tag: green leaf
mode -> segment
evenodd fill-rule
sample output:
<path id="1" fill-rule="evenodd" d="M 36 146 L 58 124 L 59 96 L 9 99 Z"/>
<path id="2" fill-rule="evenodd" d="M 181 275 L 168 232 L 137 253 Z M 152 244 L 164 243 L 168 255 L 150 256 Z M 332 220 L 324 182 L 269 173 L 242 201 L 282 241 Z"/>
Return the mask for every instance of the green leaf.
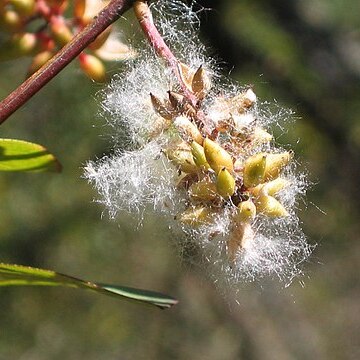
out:
<path id="1" fill-rule="evenodd" d="M 61 165 L 58 161 L 47 149 L 40 145 L 20 140 L 10 139 L 0 139 L 0 171 L 24 171 L 45 172 L 43 171 L 52 172 L 61 172 Z"/>
<path id="2" fill-rule="evenodd" d="M 59 273 L 53 271 L 13 264 L 8 264 L 0 263 L 0 286 L 62 286 L 92 290 L 102 294 L 119 297 L 128 300 L 156 306 L 162 309 L 169 308 L 179 302 L 172 297 L 151 291 L 122 286 L 104 284 L 87 281 Z"/>

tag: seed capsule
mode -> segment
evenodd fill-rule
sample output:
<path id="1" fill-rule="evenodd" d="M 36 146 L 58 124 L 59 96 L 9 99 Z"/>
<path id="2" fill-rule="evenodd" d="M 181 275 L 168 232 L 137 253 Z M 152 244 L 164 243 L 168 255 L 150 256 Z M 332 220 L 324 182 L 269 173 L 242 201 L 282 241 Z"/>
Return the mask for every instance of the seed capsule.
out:
<path id="1" fill-rule="evenodd" d="M 88 77 L 97 82 L 105 82 L 106 78 L 106 70 L 104 65 L 102 61 L 93 55 L 83 53 L 79 55 L 79 60 L 80 66 L 83 71 Z"/>
<path id="2" fill-rule="evenodd" d="M 175 218 L 177 219 L 182 223 L 188 225 L 195 226 L 199 226 L 207 224 L 211 222 L 213 215 L 213 213 L 210 208 L 202 206 L 196 206 L 198 207 L 193 207 L 189 208 L 182 213 L 178 216 Z"/>
<path id="3" fill-rule="evenodd" d="M 105 43 L 109 38 L 110 35 L 112 31 L 112 29 L 113 28 L 109 27 L 101 33 L 89 46 L 90 49 L 94 51 L 100 49 Z"/>
<path id="4" fill-rule="evenodd" d="M 5 31 L 8 32 L 15 32 L 20 31 L 23 25 L 23 20 L 21 16 L 20 16 L 18 12 L 11 9 L 1 9 L 0 14 L 0 29 Z M 3 46 L 2 44 L 2 51 L 4 51 Z"/>
<path id="5" fill-rule="evenodd" d="M 266 181 L 274 179 L 279 176 L 280 173 L 283 168 L 289 163 L 292 158 L 293 154 L 292 152 L 283 152 L 285 153 L 275 154 L 268 154 L 266 162 L 266 167 L 264 175 L 264 177 Z"/>
<path id="6" fill-rule="evenodd" d="M 235 180 L 234 178 L 225 167 L 221 169 L 217 176 L 216 183 L 216 188 L 219 195 L 225 198 L 227 198 L 234 194 L 235 188 Z"/>
<path id="7" fill-rule="evenodd" d="M 202 181 L 198 182 L 192 184 L 189 189 L 189 193 L 190 197 L 194 200 L 203 201 L 211 201 L 217 198 L 217 191 L 216 186 L 213 182 L 204 180 L 206 181 Z"/>
<path id="8" fill-rule="evenodd" d="M 290 182 L 287 180 L 279 177 L 274 180 L 264 184 L 263 188 L 262 189 L 262 193 L 265 194 L 272 196 L 274 195 L 283 189 L 287 186 L 288 186 Z"/>
<path id="9" fill-rule="evenodd" d="M 248 158 L 245 162 L 243 173 L 244 186 L 248 188 L 250 187 L 254 187 L 260 183 L 263 182 L 267 159 L 267 155 L 264 153 L 258 153 Z"/>
<path id="10" fill-rule="evenodd" d="M 203 143 L 204 151 L 206 159 L 210 166 L 215 172 L 217 175 L 224 166 L 228 171 L 233 172 L 233 162 L 230 154 L 218 144 L 208 138 L 206 138 Z"/>
<path id="11" fill-rule="evenodd" d="M 270 217 L 284 217 L 289 215 L 285 208 L 284 208 L 282 204 L 273 197 L 268 195 L 260 195 L 256 201 L 256 208 L 258 212 Z"/>
<path id="12" fill-rule="evenodd" d="M 154 109 L 159 115 L 168 120 L 172 120 L 174 114 L 173 113 L 159 98 L 151 93 L 150 92 L 151 101 Z"/>
<path id="13" fill-rule="evenodd" d="M 55 21 L 52 22 L 50 27 L 53 37 L 57 43 L 61 46 L 63 46 L 70 42 L 73 36 L 73 35 L 70 29 L 65 23 L 66 22 L 62 19 L 60 18 Z"/>
<path id="14" fill-rule="evenodd" d="M 192 89 L 198 99 L 203 100 L 206 95 L 210 89 L 211 87 L 211 82 L 209 77 L 206 72 L 203 68 L 201 65 L 195 73 L 192 80 Z"/>
<path id="15" fill-rule="evenodd" d="M 178 68 L 180 76 L 183 82 L 190 91 L 192 90 L 191 83 L 192 85 L 193 75 L 193 71 L 190 67 L 183 63 L 179 62 L 178 64 Z"/>
<path id="16" fill-rule="evenodd" d="M 174 109 L 176 111 L 181 112 L 184 110 L 184 106 L 185 100 L 184 96 L 175 92 L 171 91 L 168 91 L 168 96 L 170 103 Z"/>
<path id="17" fill-rule="evenodd" d="M 195 173 L 199 170 L 195 163 L 190 149 L 185 149 L 177 147 L 173 148 L 172 148 L 165 150 L 165 153 L 169 160 L 177 167 L 182 171 L 186 173 Z"/>
<path id="18" fill-rule="evenodd" d="M 3 43 L 0 54 L 0 60 L 9 60 L 33 54 L 36 50 L 37 46 L 37 39 L 35 34 L 31 33 L 19 33 L 13 35 L 10 39 Z"/>
<path id="19" fill-rule="evenodd" d="M 49 51 L 46 50 L 39 53 L 34 56 L 28 70 L 28 76 L 32 75 L 35 72 L 49 60 L 53 55 L 54 54 L 50 51 Z"/>
<path id="20" fill-rule="evenodd" d="M 237 211 L 235 215 L 235 220 L 239 222 L 246 222 L 246 223 L 250 222 L 255 218 L 256 214 L 256 207 L 254 203 L 250 200 L 248 200 L 239 203 Z"/>
<path id="21" fill-rule="evenodd" d="M 33 0 L 10 0 L 8 1 L 20 15 L 28 16 L 32 14 L 34 12 L 35 6 L 35 1 Z"/>
<path id="22" fill-rule="evenodd" d="M 273 196 L 274 195 L 289 185 L 290 182 L 287 180 L 279 177 L 274 180 L 271 181 L 263 184 L 259 184 L 259 185 L 249 190 L 257 198 L 260 194 Z"/>
<path id="23" fill-rule="evenodd" d="M 201 145 L 194 141 L 191 144 L 191 149 L 194 161 L 197 166 L 206 170 L 207 170 L 211 167 L 210 166 L 207 161 L 205 156 L 204 149 Z"/>
<path id="24" fill-rule="evenodd" d="M 187 118 L 188 117 L 182 116 L 180 116 L 175 119 L 174 123 L 175 125 L 183 136 L 184 137 L 186 141 L 193 140 L 200 144 L 204 143 L 203 142 L 203 138 L 201 134 L 196 125 Z"/>

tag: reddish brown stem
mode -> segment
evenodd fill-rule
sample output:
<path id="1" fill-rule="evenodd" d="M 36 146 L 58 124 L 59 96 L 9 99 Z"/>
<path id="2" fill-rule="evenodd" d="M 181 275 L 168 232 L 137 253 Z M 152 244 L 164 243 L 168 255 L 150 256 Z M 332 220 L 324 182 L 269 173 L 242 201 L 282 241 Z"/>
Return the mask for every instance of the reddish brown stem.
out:
<path id="1" fill-rule="evenodd" d="M 152 15 L 146 0 L 136 0 L 133 6 L 135 14 L 139 22 L 142 29 L 149 41 L 151 45 L 157 54 L 159 56 L 168 62 L 178 80 L 181 87 L 186 97 L 195 108 L 197 102 L 197 98 L 188 88 L 184 83 L 179 70 L 179 62 L 175 56 L 167 45 L 164 41 L 161 35 L 157 29 L 153 21 Z"/>
<path id="2" fill-rule="evenodd" d="M 0 102 L 0 125 L 13 113 L 24 104 L 45 85 L 75 58 L 91 43 L 110 25 L 114 22 L 127 10 L 131 7 L 133 0 L 112 0 L 94 19 L 91 23 L 80 32 L 52 58 L 42 67 L 22 84 L 6 98 Z"/>

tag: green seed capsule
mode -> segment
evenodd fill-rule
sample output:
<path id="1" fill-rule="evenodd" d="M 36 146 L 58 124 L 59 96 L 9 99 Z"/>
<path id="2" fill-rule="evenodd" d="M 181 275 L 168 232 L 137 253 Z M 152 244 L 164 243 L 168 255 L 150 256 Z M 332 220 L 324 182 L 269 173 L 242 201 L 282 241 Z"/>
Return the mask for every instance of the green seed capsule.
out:
<path id="1" fill-rule="evenodd" d="M 262 182 L 263 182 L 267 159 L 267 153 L 259 153 L 248 158 L 245 162 L 244 168 L 243 175 L 244 186 L 248 188 L 254 187 Z"/>
<path id="2" fill-rule="evenodd" d="M 210 166 L 215 172 L 217 175 L 224 166 L 228 171 L 233 172 L 233 162 L 230 154 L 217 143 L 207 138 L 206 137 L 203 144 L 205 156 L 207 161 Z"/>
<path id="3" fill-rule="evenodd" d="M 207 161 L 205 155 L 204 149 L 201 145 L 194 141 L 191 144 L 191 149 L 193 157 L 195 163 L 198 167 L 206 169 L 206 170 L 210 168 L 210 166 Z"/>
<path id="4" fill-rule="evenodd" d="M 216 183 L 217 192 L 218 192 L 221 197 L 227 198 L 234 194 L 235 188 L 235 180 L 234 178 L 225 167 L 221 169 L 217 176 Z"/>
<path id="5" fill-rule="evenodd" d="M 195 173 L 199 170 L 196 164 L 195 163 L 191 152 L 190 149 L 175 148 L 171 148 L 164 151 L 169 160 L 177 167 L 182 171 L 186 173 Z"/>

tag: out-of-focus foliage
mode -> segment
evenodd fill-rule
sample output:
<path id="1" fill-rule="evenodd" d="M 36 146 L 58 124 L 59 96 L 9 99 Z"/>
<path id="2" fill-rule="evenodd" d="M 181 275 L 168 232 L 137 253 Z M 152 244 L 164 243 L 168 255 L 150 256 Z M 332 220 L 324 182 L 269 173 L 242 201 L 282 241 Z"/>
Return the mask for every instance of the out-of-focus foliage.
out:
<path id="1" fill-rule="evenodd" d="M 358 28 L 359 1 L 318 0 L 314 1 L 206 0 L 198 2 L 216 10 L 201 14 L 203 38 L 219 56 L 225 70 L 242 82 L 254 84 L 256 92 L 262 100 L 276 99 L 283 106 L 294 109 L 297 120 L 278 141 L 284 144 L 292 143 L 298 158 L 310 174 L 314 185 L 305 204 L 301 205 L 303 226 L 312 243 L 318 244 L 301 284 L 295 282 L 284 290 L 275 282 L 242 286 L 236 297 L 239 305 L 229 295 L 226 299 L 200 274 L 179 259 L 169 231 L 158 218 L 146 218 L 143 227 L 138 228 L 130 216 L 123 215 L 117 224 L 101 217 L 102 207 L 90 202 L 97 195 L 81 177 L 84 163 L 108 152 L 108 129 L 96 118 L 97 106 L 94 96 L 100 88 L 83 77 L 74 66 L 70 66 L 2 127 L 1 136 L 23 138 L 42 144 L 58 155 L 64 167 L 63 175 L 1 173 L 0 244 L 2 261 L 45 267 L 91 279 L 154 289 L 175 295 L 181 302 L 177 307 L 166 312 L 120 303 L 114 299 L 83 294 L 73 290 L 16 288 L 0 290 L 0 359 L 210 359 L 359 359 L 359 295 L 358 268 L 360 249 L 359 209 L 360 91 L 360 34 Z M 0 97 L 4 96 L 22 80 L 20 69 L 25 63 L 3 63 L 0 69 Z"/>
<path id="2" fill-rule="evenodd" d="M 95 291 L 109 296 L 116 296 L 120 298 L 148 305 L 156 306 L 162 309 L 168 308 L 177 303 L 175 299 L 161 294 L 146 290 L 132 288 L 114 285 L 94 283 L 90 281 L 83 280 L 67 275 L 54 272 L 54 271 L 26 266 L 11 264 L 6 264 L 0 263 L 0 286 L 62 286 Z"/>
<path id="3" fill-rule="evenodd" d="M 0 139 L 0 171 L 29 171 L 40 172 L 44 171 L 61 172 L 61 165 L 54 156 L 46 149 L 40 145 L 21 140 L 11 139 Z"/>

